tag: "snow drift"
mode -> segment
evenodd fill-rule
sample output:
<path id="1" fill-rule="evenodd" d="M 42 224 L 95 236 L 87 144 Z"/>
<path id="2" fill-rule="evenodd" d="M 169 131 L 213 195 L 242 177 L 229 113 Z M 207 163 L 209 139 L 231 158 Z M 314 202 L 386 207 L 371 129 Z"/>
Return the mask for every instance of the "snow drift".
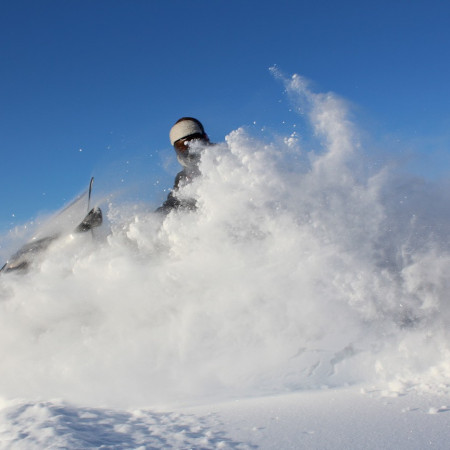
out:
<path id="1" fill-rule="evenodd" d="M 204 150 L 200 168 L 203 175 L 179 193 L 197 199 L 197 212 L 174 212 L 164 218 L 145 211 L 136 212 L 132 205 L 111 202 L 102 207 L 109 220 L 100 236 L 73 235 L 55 242 L 27 275 L 9 274 L 0 278 L 0 397 L 9 398 L 47 399 L 57 397 L 76 403 L 127 407 L 199 402 L 209 399 L 240 397 L 356 384 L 373 385 L 398 393 L 412 388 L 436 392 L 448 389 L 450 309 L 450 256 L 448 199 L 443 189 L 420 180 L 402 178 L 386 169 L 368 170 L 362 145 L 343 101 L 333 94 L 314 94 L 299 75 L 283 81 L 296 107 L 311 125 L 314 149 L 295 133 L 268 142 L 251 136 L 244 128 L 231 132 L 224 142 Z"/>

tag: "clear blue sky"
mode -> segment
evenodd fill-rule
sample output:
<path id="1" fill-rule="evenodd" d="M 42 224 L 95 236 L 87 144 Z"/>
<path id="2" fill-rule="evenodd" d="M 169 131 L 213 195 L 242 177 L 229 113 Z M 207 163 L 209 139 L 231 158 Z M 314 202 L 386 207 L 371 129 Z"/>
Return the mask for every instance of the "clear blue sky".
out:
<path id="1" fill-rule="evenodd" d="M 177 169 L 163 170 L 164 155 L 171 152 L 168 131 L 175 120 L 184 115 L 193 115 L 203 121 L 211 138 L 220 142 L 230 130 L 257 122 L 283 132 L 283 121 L 292 121 L 282 85 L 270 75 L 268 68 L 275 64 L 287 75 L 297 73 L 313 81 L 318 91 L 333 91 L 353 102 L 378 138 L 397 140 L 435 156 L 423 167 L 428 175 L 442 176 L 444 166 L 449 163 L 448 152 L 450 121 L 450 2 L 434 0 L 322 1 L 266 0 L 10 0 L 0 3 L 0 146 L 3 195 L 0 210 L 0 231 L 25 222 L 40 212 L 58 209 L 86 185 L 91 175 L 95 175 L 100 186 L 107 173 L 126 178 L 126 166 L 133 166 L 127 175 L 161 179 L 160 186 L 149 185 L 144 189 L 159 190 L 170 186 Z"/>

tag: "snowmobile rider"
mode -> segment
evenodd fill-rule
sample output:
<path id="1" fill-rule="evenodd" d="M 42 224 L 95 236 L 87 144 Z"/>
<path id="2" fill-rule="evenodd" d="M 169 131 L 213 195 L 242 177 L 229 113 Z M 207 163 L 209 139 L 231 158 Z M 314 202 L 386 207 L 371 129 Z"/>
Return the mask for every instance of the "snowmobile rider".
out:
<path id="1" fill-rule="evenodd" d="M 177 192 L 179 188 L 191 182 L 191 180 L 200 174 L 198 166 L 200 159 L 200 155 L 199 150 L 206 145 L 211 145 L 209 138 L 205 131 L 203 126 L 199 120 L 191 117 L 183 117 L 177 121 L 171 129 L 169 135 L 171 143 L 175 150 L 177 157 L 179 163 L 183 166 L 183 170 L 176 175 L 174 185 L 166 200 L 156 211 L 166 214 L 175 209 L 182 209 L 193 210 L 197 207 L 194 199 L 181 199 L 177 197 Z"/>

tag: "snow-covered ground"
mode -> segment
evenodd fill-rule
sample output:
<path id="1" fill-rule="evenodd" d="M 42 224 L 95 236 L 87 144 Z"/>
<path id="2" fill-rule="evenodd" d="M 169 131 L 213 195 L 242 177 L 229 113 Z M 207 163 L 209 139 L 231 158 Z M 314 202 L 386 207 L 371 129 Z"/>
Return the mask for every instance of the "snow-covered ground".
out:
<path id="1" fill-rule="evenodd" d="M 76 407 L 61 401 L 33 402 L 17 401 L 2 405 L 0 437 L 2 448 L 25 449 L 64 448 L 154 448 L 285 449 L 447 449 L 449 445 L 450 421 L 450 397 L 412 393 L 399 397 L 383 396 L 378 392 L 364 393 L 354 388 L 336 389 L 299 392 L 275 396 L 244 399 L 187 408 L 179 407 L 172 410 L 132 409 L 127 410 L 90 407 Z"/>
<path id="2" fill-rule="evenodd" d="M 333 94 L 313 94 L 300 76 L 283 81 L 294 103 L 313 129 L 310 135 L 291 134 L 268 139 L 256 138 L 242 128 L 227 135 L 226 142 L 202 150 L 201 176 L 179 193 L 197 199 L 198 211 L 172 213 L 164 219 L 147 210 L 111 198 L 101 205 L 107 220 L 94 234 L 64 235 L 39 256 L 26 275 L 12 273 L 0 275 L 0 443 L 3 448 L 233 448 L 448 448 L 450 408 L 450 239 L 448 188 L 411 177 L 402 176 L 378 163 L 359 140 L 357 127 L 350 122 L 345 103 Z M 2 255 L 18 244 L 19 229 L 2 239 Z"/>

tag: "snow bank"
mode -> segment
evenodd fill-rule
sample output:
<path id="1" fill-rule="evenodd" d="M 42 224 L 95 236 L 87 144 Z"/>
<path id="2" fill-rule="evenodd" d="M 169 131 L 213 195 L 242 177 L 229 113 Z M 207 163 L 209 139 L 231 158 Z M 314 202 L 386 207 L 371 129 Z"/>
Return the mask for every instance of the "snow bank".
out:
<path id="1" fill-rule="evenodd" d="M 203 417 L 198 415 L 174 412 L 157 412 L 145 410 L 136 410 L 130 411 L 101 408 L 88 408 L 74 407 L 59 401 L 34 403 L 28 402 L 16 402 L 0 410 L 0 418 L 3 425 L 0 428 L 0 442 L 3 448 L 25 449 L 64 448 L 88 449 L 93 448 L 142 448 L 233 448 L 238 443 L 223 435 L 223 431 L 217 429 L 217 422 L 210 414 Z"/>
<path id="2" fill-rule="evenodd" d="M 269 397 L 236 400 L 222 403 L 186 408 L 179 408 L 175 411 L 158 411 L 146 409 L 130 410 L 99 408 L 75 407 L 60 401 L 46 402 L 12 402 L 0 408 L 0 447 L 14 450 L 51 448 L 116 449 L 128 448 L 143 449 L 153 448 L 198 449 L 309 449 L 313 448 L 328 449 L 396 449 L 421 450 L 425 448 L 443 449 L 448 447 L 448 431 L 449 395 L 444 398 L 411 393 L 398 398 L 384 398 L 374 391 L 363 395 L 354 388 L 299 392 Z"/>

